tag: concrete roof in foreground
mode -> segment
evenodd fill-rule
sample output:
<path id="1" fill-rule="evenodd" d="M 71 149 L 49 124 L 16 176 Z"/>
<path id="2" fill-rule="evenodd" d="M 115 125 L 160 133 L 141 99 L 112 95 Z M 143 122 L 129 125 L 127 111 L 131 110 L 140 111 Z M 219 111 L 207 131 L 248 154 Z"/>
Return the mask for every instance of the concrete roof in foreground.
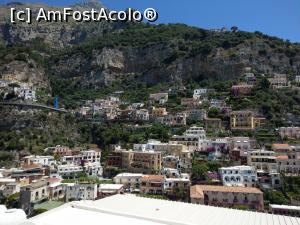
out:
<path id="1" fill-rule="evenodd" d="M 275 215 L 256 212 L 245 211 L 223 208 L 208 206 L 197 205 L 193 204 L 138 197 L 134 195 L 125 194 L 123 195 L 116 195 L 95 201 L 88 201 L 72 202 L 32 218 L 21 225 L 42 225 L 65 224 L 79 225 L 86 224 L 92 225 L 95 224 L 108 224 L 112 225 L 116 224 L 129 225 L 159 225 L 163 224 L 172 225 L 265 225 L 300 225 L 300 218 Z"/>

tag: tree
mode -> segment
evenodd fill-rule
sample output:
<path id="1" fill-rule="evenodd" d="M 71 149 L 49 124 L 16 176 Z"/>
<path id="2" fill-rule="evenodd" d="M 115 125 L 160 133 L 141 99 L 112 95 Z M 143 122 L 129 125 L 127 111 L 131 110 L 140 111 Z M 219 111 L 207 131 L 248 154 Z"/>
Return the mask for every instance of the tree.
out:
<path id="1" fill-rule="evenodd" d="M 218 117 L 220 112 L 219 109 L 218 109 L 214 107 L 210 109 L 208 113 L 208 117 L 210 118 L 214 118 Z"/>
<path id="2" fill-rule="evenodd" d="M 262 90 L 268 90 L 270 87 L 270 83 L 268 79 L 267 78 L 264 78 L 260 81 L 259 85 Z"/>
<path id="3" fill-rule="evenodd" d="M 15 193 L 15 194 L 8 196 L 5 202 L 6 207 L 9 208 L 19 208 L 20 200 L 19 201 L 20 197 L 20 193 Z"/>
<path id="4" fill-rule="evenodd" d="M 289 204 L 289 202 L 285 197 L 282 192 L 274 190 L 269 190 L 264 193 L 264 197 L 265 201 L 269 201 L 270 204 L 274 204 L 285 205 Z"/>
<path id="5" fill-rule="evenodd" d="M 206 180 L 207 178 L 208 167 L 207 166 L 205 163 L 200 163 L 195 161 L 193 162 L 192 171 L 192 179 L 196 181 L 201 180 Z"/>
<path id="6" fill-rule="evenodd" d="M 176 187 L 175 192 L 176 199 L 185 200 L 186 200 L 188 196 L 187 197 L 187 192 L 183 189 L 185 188 L 177 188 Z"/>

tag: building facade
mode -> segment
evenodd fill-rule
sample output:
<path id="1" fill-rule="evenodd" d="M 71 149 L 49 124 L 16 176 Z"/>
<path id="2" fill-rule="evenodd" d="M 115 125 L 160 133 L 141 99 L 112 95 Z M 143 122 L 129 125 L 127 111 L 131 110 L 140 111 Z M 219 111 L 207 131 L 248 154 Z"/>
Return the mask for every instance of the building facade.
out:
<path id="1" fill-rule="evenodd" d="M 93 200 L 97 199 L 97 184 L 87 183 L 68 183 L 70 184 L 66 184 L 65 191 L 66 192 L 65 196 L 65 200 L 66 202 L 70 201 L 74 201 L 74 200 L 78 201 L 83 200 Z"/>
<path id="2" fill-rule="evenodd" d="M 257 175 L 256 171 L 253 167 L 249 166 L 235 166 L 233 167 L 223 167 L 219 169 L 220 176 L 223 184 L 225 186 L 250 187 L 255 187 L 257 182 Z"/>
<path id="3" fill-rule="evenodd" d="M 216 206 L 221 207 L 232 207 L 240 205 L 246 206 L 250 209 L 259 211 L 263 211 L 264 207 L 263 198 L 263 192 L 256 188 L 250 187 L 230 187 L 224 186 L 202 185 L 196 185 L 191 187 L 190 194 L 191 203 L 206 205 Z"/>
<path id="4" fill-rule="evenodd" d="M 142 194 L 163 194 L 164 190 L 164 176 L 160 175 L 144 175 L 141 179 L 141 186 L 140 190 Z"/>

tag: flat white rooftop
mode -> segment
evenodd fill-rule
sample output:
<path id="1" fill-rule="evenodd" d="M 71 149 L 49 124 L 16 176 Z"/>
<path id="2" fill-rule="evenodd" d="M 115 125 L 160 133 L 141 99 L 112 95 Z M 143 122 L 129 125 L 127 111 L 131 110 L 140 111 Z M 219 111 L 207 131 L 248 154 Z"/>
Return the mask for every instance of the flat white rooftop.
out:
<path id="1" fill-rule="evenodd" d="M 114 177 L 118 178 L 122 178 L 125 177 L 123 178 L 130 177 L 140 177 L 144 175 L 141 173 L 121 173 L 117 175 Z"/>
<path id="2" fill-rule="evenodd" d="M 125 194 L 123 195 L 116 195 L 95 201 L 90 201 L 72 202 L 64 205 L 32 218 L 21 225 L 42 225 L 65 224 L 79 225 L 86 224 L 92 225 L 95 224 L 108 224 L 112 225 L 116 224 L 129 225 L 158 225 L 162 224 L 173 225 L 258 225 L 300 225 L 300 218 L 245 211 L 207 206 L 153 199 L 138 197 L 134 195 Z"/>
<path id="3" fill-rule="evenodd" d="M 280 209 L 295 210 L 300 211 L 300 206 L 283 205 L 270 204 L 270 206 L 274 209 Z"/>
<path id="4" fill-rule="evenodd" d="M 123 186 L 123 184 L 100 184 L 99 189 L 100 190 L 118 190 L 122 188 Z"/>

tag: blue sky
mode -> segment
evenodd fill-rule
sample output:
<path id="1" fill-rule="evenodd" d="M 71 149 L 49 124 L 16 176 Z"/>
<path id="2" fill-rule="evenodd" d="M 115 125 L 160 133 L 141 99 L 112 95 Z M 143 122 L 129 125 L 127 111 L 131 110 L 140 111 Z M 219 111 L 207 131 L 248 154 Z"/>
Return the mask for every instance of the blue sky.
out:
<path id="1" fill-rule="evenodd" d="M 107 7 L 111 9 L 121 10 L 129 7 L 141 10 L 151 7 L 156 9 L 159 14 L 158 23 L 182 23 L 203 28 L 216 28 L 238 26 L 240 30 L 251 31 L 260 31 L 267 34 L 296 42 L 300 42 L 300 0 L 102 0 L 101 2 Z M 53 5 L 66 6 L 81 0 L 25 0 L 25 2 L 41 2 Z M 0 3 L 5 3 L 11 0 L 0 0 Z"/>

